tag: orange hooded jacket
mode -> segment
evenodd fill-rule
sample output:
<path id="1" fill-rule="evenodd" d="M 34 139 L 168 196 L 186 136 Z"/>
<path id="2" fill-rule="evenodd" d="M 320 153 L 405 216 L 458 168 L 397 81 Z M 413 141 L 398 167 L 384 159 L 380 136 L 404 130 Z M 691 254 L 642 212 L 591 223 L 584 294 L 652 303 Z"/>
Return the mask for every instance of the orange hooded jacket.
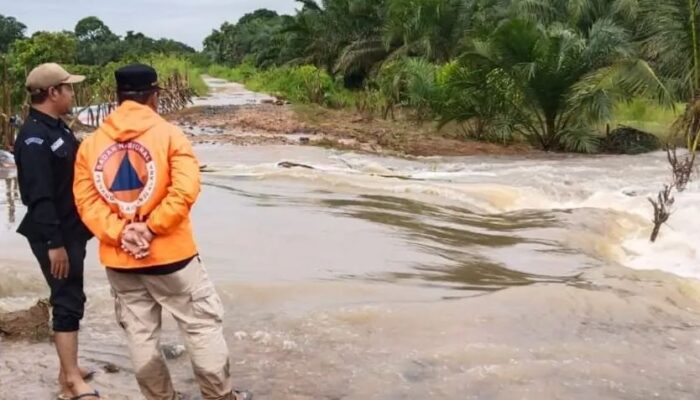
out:
<path id="1" fill-rule="evenodd" d="M 84 140 L 78 151 L 73 189 L 78 211 L 83 221 L 100 241 L 100 258 L 103 265 L 115 268 L 127 269 L 159 266 L 181 261 L 196 255 L 197 250 L 193 235 L 189 213 L 200 192 L 199 164 L 194 155 L 191 144 L 182 131 L 165 120 L 149 107 L 130 101 L 124 101 L 103 123 L 98 130 Z M 155 236 L 150 248 L 150 255 L 144 259 L 138 260 L 121 250 L 121 235 L 126 225 L 132 221 L 145 221 Z"/>

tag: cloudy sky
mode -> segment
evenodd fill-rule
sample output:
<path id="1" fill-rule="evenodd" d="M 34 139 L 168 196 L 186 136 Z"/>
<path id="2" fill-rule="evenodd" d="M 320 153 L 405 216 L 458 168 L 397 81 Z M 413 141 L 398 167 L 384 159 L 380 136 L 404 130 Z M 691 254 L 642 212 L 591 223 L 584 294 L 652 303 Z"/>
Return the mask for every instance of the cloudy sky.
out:
<path id="1" fill-rule="evenodd" d="M 104 21 L 115 33 L 122 35 L 129 30 L 140 32 L 155 38 L 165 37 L 181 41 L 200 50 L 202 41 L 214 28 L 218 28 L 225 20 L 234 22 L 244 14 L 259 8 L 267 8 L 282 13 L 292 14 L 297 6 L 294 0 L 13 0 L 3 0 L 0 14 L 14 17 L 27 26 L 29 34 L 38 30 L 72 30 L 82 17 L 94 15 Z"/>

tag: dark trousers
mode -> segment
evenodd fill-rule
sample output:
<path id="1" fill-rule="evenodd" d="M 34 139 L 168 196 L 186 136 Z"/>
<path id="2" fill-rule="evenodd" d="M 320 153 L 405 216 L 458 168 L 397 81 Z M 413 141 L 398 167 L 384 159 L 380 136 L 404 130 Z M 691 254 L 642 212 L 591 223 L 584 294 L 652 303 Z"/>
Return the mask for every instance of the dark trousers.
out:
<path id="1" fill-rule="evenodd" d="M 83 288 L 83 281 L 84 261 L 86 254 L 86 241 L 69 242 L 65 246 L 68 256 L 70 265 L 68 279 L 55 279 L 51 273 L 51 265 L 48 253 L 48 246 L 44 243 L 30 243 L 31 248 L 41 267 L 42 272 L 50 289 L 50 302 L 52 306 L 53 330 L 57 332 L 73 332 L 79 330 L 80 322 L 83 317 L 86 298 Z"/>

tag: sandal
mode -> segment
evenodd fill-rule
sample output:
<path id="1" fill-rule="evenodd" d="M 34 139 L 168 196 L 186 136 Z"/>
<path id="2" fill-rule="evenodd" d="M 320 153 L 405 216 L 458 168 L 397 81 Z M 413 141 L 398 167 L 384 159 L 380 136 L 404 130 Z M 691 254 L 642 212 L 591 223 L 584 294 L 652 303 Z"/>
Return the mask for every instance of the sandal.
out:
<path id="1" fill-rule="evenodd" d="M 82 377 L 85 382 L 90 382 L 95 376 L 98 370 L 94 369 L 90 369 L 86 371 L 86 372 Z M 56 400 L 72 400 L 72 399 L 69 395 L 59 394 L 58 394 L 56 398 Z"/>
<path id="2" fill-rule="evenodd" d="M 101 398 L 98 391 L 96 389 L 95 391 L 91 393 L 87 393 L 76 396 L 70 398 L 70 400 L 79 400 L 84 399 L 90 397 L 98 398 L 99 399 Z"/>

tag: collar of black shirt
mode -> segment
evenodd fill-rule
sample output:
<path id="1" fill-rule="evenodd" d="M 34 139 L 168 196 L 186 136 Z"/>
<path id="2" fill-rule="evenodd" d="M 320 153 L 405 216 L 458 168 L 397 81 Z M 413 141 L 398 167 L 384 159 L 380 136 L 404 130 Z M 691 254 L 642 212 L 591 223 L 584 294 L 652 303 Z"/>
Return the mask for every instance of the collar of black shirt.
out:
<path id="1" fill-rule="evenodd" d="M 62 120 L 53 117 L 35 109 L 30 107 L 29 116 L 37 120 L 38 121 L 43 123 L 50 127 L 55 127 L 53 128 L 59 127 L 63 125 Z"/>

